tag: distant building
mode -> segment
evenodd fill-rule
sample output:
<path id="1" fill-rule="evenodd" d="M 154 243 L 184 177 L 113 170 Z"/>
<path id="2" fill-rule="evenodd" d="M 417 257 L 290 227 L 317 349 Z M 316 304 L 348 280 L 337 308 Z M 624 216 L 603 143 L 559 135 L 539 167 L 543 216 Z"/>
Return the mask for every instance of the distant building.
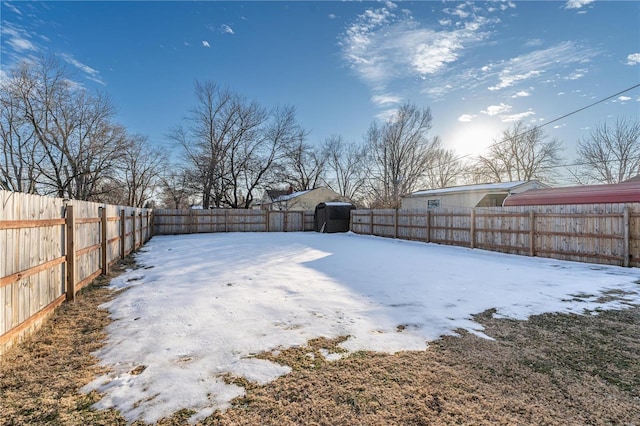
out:
<path id="1" fill-rule="evenodd" d="M 470 185 L 415 192 L 401 198 L 401 209 L 414 209 L 421 210 L 442 207 L 487 207 L 502 206 L 503 202 L 509 195 L 520 193 L 534 189 L 545 188 L 550 187 L 536 180 L 530 181 L 523 181 Z"/>
<path id="2" fill-rule="evenodd" d="M 344 197 L 330 189 L 326 187 L 320 187 L 314 189 L 295 192 L 291 192 L 285 191 L 285 194 L 278 195 L 273 198 L 269 194 L 265 194 L 264 200 L 260 205 L 260 209 L 271 210 L 302 211 L 314 211 L 316 207 L 319 203 L 334 202 L 352 202 L 348 198 Z"/>

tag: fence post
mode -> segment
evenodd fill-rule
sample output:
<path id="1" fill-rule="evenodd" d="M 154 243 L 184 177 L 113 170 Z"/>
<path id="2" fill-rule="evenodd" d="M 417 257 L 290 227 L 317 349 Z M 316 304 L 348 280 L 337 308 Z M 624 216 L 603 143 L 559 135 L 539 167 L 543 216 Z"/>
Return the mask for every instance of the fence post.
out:
<path id="1" fill-rule="evenodd" d="M 147 240 L 148 242 L 149 228 L 149 210 L 145 210 L 145 221 L 146 227 L 144 228 L 145 230 L 143 233 L 142 240 L 144 244 Z"/>
<path id="2" fill-rule="evenodd" d="M 66 208 L 66 260 L 67 264 L 66 291 L 66 301 L 75 301 L 75 277 L 76 273 L 75 260 L 75 217 L 73 207 L 73 205 L 67 205 Z"/>
<path id="3" fill-rule="evenodd" d="M 130 251 L 134 252 L 136 248 L 136 214 L 135 209 L 134 209 L 131 214 L 132 222 L 132 250 Z"/>
<path id="4" fill-rule="evenodd" d="M 624 238 L 623 257 L 624 255 L 623 266 L 626 267 L 630 267 L 630 207 L 625 205 L 623 214 L 624 228 Z"/>
<path id="5" fill-rule="evenodd" d="M 350 223 L 349 230 L 353 232 L 355 232 L 354 227 L 354 211 L 352 210 L 351 209 L 349 213 L 350 217 Z M 315 229 L 315 219 L 314 217 L 314 231 Z"/>
<path id="6" fill-rule="evenodd" d="M 193 234 L 197 234 L 198 232 L 198 213 L 195 209 L 191 209 L 191 233 Z"/>
<path id="7" fill-rule="evenodd" d="M 225 209 L 224 212 L 224 231 L 225 233 L 228 232 L 228 209 Z"/>
<path id="8" fill-rule="evenodd" d="M 139 212 L 138 215 L 140 221 L 140 225 L 139 229 L 140 237 L 138 241 L 138 246 L 141 247 L 144 241 L 144 229 L 142 219 L 142 212 Z"/>
<path id="9" fill-rule="evenodd" d="M 151 236 L 152 230 L 152 218 L 151 211 L 149 210 L 146 211 L 147 219 L 147 232 L 145 237 L 145 242 L 149 240 Z"/>
<path id="10" fill-rule="evenodd" d="M 529 255 L 532 257 L 536 256 L 535 255 L 535 213 L 532 209 L 529 213 L 530 230 L 529 233 Z"/>
<path id="11" fill-rule="evenodd" d="M 150 214 L 151 216 L 151 220 L 149 224 L 149 226 L 152 228 L 149 228 L 149 239 L 153 238 L 153 235 L 156 231 L 156 216 L 154 211 L 152 209 Z"/>
<path id="12" fill-rule="evenodd" d="M 429 210 L 427 210 L 426 215 L 426 241 L 428 244 L 431 240 L 430 239 L 430 234 L 431 226 L 430 228 L 431 216 L 431 211 Z"/>
<path id="13" fill-rule="evenodd" d="M 120 253 L 121 259 L 124 259 L 126 255 L 126 222 L 125 209 L 122 209 L 120 213 Z"/>
<path id="14" fill-rule="evenodd" d="M 266 218 L 266 232 L 270 232 L 270 211 L 268 210 L 264 210 Z"/>
<path id="15" fill-rule="evenodd" d="M 101 214 L 101 245 L 102 275 L 108 275 L 109 269 L 108 246 L 107 217 L 107 206 L 99 207 Z"/>
<path id="16" fill-rule="evenodd" d="M 475 248 L 475 244 L 476 224 L 476 209 L 472 207 L 470 222 L 471 220 L 470 227 L 470 248 Z"/>
<path id="17" fill-rule="evenodd" d="M 282 211 L 283 215 L 283 232 L 287 232 L 288 226 L 288 212 L 289 211 L 286 210 Z"/>
<path id="18" fill-rule="evenodd" d="M 395 209 L 394 222 L 394 238 L 398 238 L 398 215 L 399 209 L 397 208 Z"/>
<path id="19" fill-rule="evenodd" d="M 373 235 L 374 219 L 374 213 L 372 208 L 370 211 L 370 235 Z"/>
<path id="20" fill-rule="evenodd" d="M 155 230 L 155 217 L 154 212 L 152 209 L 150 212 L 150 223 L 149 225 L 150 227 L 148 235 L 149 239 L 151 239 L 154 234 Z"/>

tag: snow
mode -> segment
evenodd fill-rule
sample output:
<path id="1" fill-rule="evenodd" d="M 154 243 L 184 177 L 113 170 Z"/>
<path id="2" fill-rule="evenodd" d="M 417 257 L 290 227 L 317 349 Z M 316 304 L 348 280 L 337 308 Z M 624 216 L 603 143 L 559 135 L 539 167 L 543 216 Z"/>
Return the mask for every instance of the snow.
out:
<path id="1" fill-rule="evenodd" d="M 228 406 L 233 398 L 244 394 L 244 388 L 224 383 L 223 376 L 230 374 L 263 384 L 291 371 L 288 367 L 253 357 L 267 350 L 277 356 L 282 349 L 303 345 L 315 337 L 351 336 L 340 346 L 349 351 L 368 350 L 392 353 L 404 350 L 425 350 L 428 342 L 463 328 L 484 338 L 483 328 L 471 316 L 495 307 L 497 316 L 518 319 L 549 312 L 595 313 L 599 310 L 628 308 L 629 303 L 640 303 L 640 270 L 502 254 L 456 247 L 346 234 L 292 233 L 231 233 L 154 237 L 136 257 L 142 267 L 125 273 L 111 281 L 114 289 L 128 289 L 104 305 L 115 321 L 109 325 L 106 346 L 95 354 L 112 370 L 85 387 L 86 393 L 94 389 L 105 394 L 95 408 L 118 408 L 129 422 L 140 419 L 151 423 L 182 408 L 195 409 L 194 422 Z M 604 291 L 623 291 L 625 300 L 597 301 Z M 345 356 L 324 350 L 320 353 L 330 361 Z"/>
<path id="2" fill-rule="evenodd" d="M 288 201 L 294 198 L 296 198 L 307 193 L 311 191 L 312 190 L 302 190 L 304 191 L 300 191 L 294 192 L 290 194 L 280 196 L 273 200 L 274 204 L 276 202 L 281 202 Z"/>

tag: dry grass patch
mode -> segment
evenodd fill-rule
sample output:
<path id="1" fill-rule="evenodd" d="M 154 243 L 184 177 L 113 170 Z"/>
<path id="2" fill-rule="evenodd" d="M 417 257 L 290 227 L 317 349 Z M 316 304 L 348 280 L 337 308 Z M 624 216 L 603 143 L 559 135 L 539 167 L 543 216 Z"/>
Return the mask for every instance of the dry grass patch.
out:
<path id="1" fill-rule="evenodd" d="M 62 304 L 40 330 L 17 346 L 9 350 L 0 360 L 0 425 L 78 425 L 102 424 L 106 425 L 127 424 L 116 412 L 97 412 L 90 407 L 100 399 L 98 393 L 80 394 L 77 389 L 92 381 L 97 375 L 104 373 L 104 369 L 97 365 L 98 360 L 90 354 L 102 346 L 106 335 L 103 328 L 110 323 L 108 312 L 97 307 L 111 298 L 114 293 L 107 289 L 110 278 L 122 272 L 124 267 L 133 266 L 132 261 L 128 260 L 115 267 L 111 277 L 99 277 L 92 284 L 81 290 L 75 302 Z"/>
<path id="2" fill-rule="evenodd" d="M 493 319 L 489 311 L 477 317 L 495 341 L 486 340 L 461 331 L 461 337 L 446 337 L 432 343 L 427 351 L 395 354 L 357 353 L 341 361 L 309 364 L 295 363 L 293 372 L 267 386 L 249 388 L 246 396 L 237 400 L 233 409 L 212 416 L 203 423 L 217 425 L 262 424 L 424 425 L 429 424 L 546 424 L 550 425 L 619 424 L 638 424 L 640 417 L 640 312 L 638 307 L 624 311 L 603 312 L 596 316 L 552 314 L 533 317 L 528 321 Z M 311 351 L 311 347 L 294 350 L 299 355 Z"/>
<path id="3" fill-rule="evenodd" d="M 324 354 L 340 354 L 339 343 L 345 339 L 313 339 L 306 346 L 262 353 L 258 357 L 290 366 L 293 372 L 263 387 L 229 375 L 224 380 L 246 387 L 246 395 L 233 401 L 233 407 L 225 412 L 217 412 L 200 423 L 207 425 L 400 425 L 459 424 L 638 425 L 640 419 L 640 306 L 623 311 L 607 311 L 592 315 L 547 314 L 520 321 L 493 318 L 490 311 L 476 317 L 495 340 L 482 339 L 461 330 L 460 337 L 445 337 L 431 344 L 426 351 L 401 353 L 393 355 L 365 352 L 355 353 L 334 362 L 325 361 Z M 84 396 L 77 391 L 103 371 L 90 353 L 100 348 L 105 337 L 103 329 L 109 322 L 108 313 L 96 307 L 114 295 L 106 288 L 107 280 L 100 280 L 87 289 L 73 304 L 64 304 L 47 324 L 34 336 L 9 352 L 0 362 L 0 424 L 114 425 L 127 423 L 115 410 L 95 411 L 90 406 L 100 398 L 96 392 Z M 164 425 L 185 424 L 193 411 L 182 410 L 158 423 Z M 606 297 L 624 298 L 624 294 L 610 294 Z"/>

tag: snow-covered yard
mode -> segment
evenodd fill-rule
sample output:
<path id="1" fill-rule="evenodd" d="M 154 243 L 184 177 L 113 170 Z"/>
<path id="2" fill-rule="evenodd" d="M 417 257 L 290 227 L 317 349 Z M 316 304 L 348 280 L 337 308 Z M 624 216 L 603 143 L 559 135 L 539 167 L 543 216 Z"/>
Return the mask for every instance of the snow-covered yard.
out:
<path id="1" fill-rule="evenodd" d="M 244 388 L 224 383 L 223 376 L 231 374 L 264 384 L 289 371 L 288 367 L 252 357 L 257 354 L 304 344 L 315 337 L 351 336 L 340 345 L 348 351 L 367 350 L 380 351 L 423 350 L 430 341 L 461 328 L 485 337 L 472 315 L 495 307 L 497 316 L 519 319 L 547 312 L 578 312 L 625 308 L 627 302 L 600 297 L 613 291 L 631 303 L 640 303 L 640 270 L 498 254 L 485 251 L 346 234 L 286 233 L 237 233 L 154 237 L 136 258 L 142 268 L 128 272 L 111 281 L 114 288 L 131 287 L 106 305 L 115 321 L 109 327 L 107 344 L 97 355 L 112 371 L 84 388 L 105 393 L 97 408 L 117 407 L 128 420 L 142 419 L 150 423 L 183 408 L 196 410 L 195 420 L 229 405 L 230 400 L 244 393 Z M 328 359 L 340 358 L 341 354 L 325 353 Z"/>

